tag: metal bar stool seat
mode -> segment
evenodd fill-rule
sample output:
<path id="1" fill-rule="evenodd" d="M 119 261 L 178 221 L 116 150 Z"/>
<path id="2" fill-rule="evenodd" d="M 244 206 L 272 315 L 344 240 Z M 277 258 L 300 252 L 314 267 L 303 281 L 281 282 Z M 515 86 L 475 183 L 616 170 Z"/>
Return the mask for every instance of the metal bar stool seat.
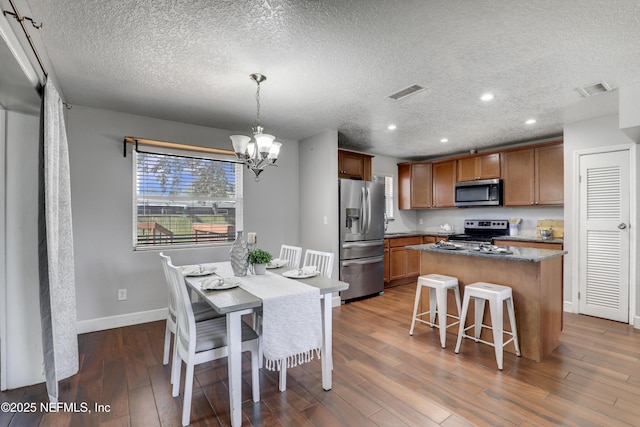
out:
<path id="1" fill-rule="evenodd" d="M 457 278 L 439 274 L 429 274 L 418 277 L 414 307 L 411 326 L 409 334 L 413 335 L 415 325 L 416 321 L 426 324 L 432 327 L 438 327 L 440 331 L 440 339 L 442 348 L 445 348 L 446 336 L 446 329 L 459 323 L 461 308 L 461 302 Z M 430 287 L 430 299 L 429 310 L 418 314 L 419 303 L 422 287 Z M 448 290 L 452 290 L 455 296 L 458 315 L 449 314 L 447 308 L 447 294 Z M 447 316 L 457 320 L 447 326 Z M 429 314 L 429 322 L 421 318 Z M 438 323 L 435 323 L 437 313 Z"/>
<path id="2" fill-rule="evenodd" d="M 512 291 L 511 287 L 483 282 L 477 282 L 465 287 L 458 337 L 454 353 L 459 353 L 461 343 L 463 338 L 468 338 L 494 347 L 498 369 L 503 371 L 503 348 L 513 340 L 517 357 L 521 355 L 517 333 Z M 475 315 L 474 324 L 464 328 L 469 304 L 471 298 L 475 299 Z M 503 305 L 506 301 L 511 331 L 504 331 L 503 326 Z M 493 342 L 483 341 L 480 337 L 482 327 L 493 330 Z M 492 326 L 484 325 L 483 320 L 485 301 L 489 301 L 490 314 Z M 475 336 L 469 336 L 466 332 L 473 327 Z M 504 342 L 504 335 L 511 336 L 508 340 Z"/>

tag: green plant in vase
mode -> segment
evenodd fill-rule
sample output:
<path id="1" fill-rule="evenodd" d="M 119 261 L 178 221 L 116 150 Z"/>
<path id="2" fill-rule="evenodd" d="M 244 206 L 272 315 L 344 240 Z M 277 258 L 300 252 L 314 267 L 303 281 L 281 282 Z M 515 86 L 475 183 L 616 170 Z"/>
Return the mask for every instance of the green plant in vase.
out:
<path id="1" fill-rule="evenodd" d="M 265 274 L 266 270 L 266 266 L 272 259 L 272 255 L 268 252 L 264 250 L 257 248 L 249 252 L 248 260 L 250 265 L 252 265 L 255 274 Z"/>

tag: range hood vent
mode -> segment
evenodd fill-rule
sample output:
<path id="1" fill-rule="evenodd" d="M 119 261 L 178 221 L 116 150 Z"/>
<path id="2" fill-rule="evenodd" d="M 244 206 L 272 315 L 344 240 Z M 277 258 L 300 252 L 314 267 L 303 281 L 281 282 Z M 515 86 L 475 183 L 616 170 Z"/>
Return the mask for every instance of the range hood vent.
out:
<path id="1" fill-rule="evenodd" d="M 587 86 L 577 88 L 577 89 L 583 97 L 587 98 L 594 95 L 602 93 L 611 91 L 612 89 L 610 85 L 605 81 L 601 81 Z"/>
<path id="2" fill-rule="evenodd" d="M 425 88 L 419 85 L 415 84 L 408 87 L 398 91 L 388 96 L 388 98 L 394 99 L 395 100 L 399 100 L 407 97 L 422 91 L 426 89 Z"/>

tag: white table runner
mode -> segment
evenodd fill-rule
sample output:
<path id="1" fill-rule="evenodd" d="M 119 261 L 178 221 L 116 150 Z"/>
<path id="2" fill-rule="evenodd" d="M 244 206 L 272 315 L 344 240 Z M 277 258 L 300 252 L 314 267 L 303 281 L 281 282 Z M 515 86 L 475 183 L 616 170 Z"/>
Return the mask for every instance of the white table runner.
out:
<path id="1" fill-rule="evenodd" d="M 264 275 L 246 276 L 241 278 L 241 287 L 263 300 L 263 318 L 262 322 L 263 344 L 263 350 L 266 368 L 272 370 L 280 369 L 280 364 L 284 361 L 287 367 L 293 367 L 299 364 L 308 362 L 314 358 L 314 352 L 319 355 L 322 344 L 322 331 L 320 293 L 318 288 L 268 272 Z"/>

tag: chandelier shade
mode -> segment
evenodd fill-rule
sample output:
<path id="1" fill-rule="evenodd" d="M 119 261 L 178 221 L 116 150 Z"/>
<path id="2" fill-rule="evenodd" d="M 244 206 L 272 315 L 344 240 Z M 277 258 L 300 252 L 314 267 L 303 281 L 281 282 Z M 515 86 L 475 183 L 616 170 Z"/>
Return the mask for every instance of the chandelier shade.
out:
<path id="1" fill-rule="evenodd" d="M 231 135 L 230 137 L 236 157 L 252 171 L 255 175 L 255 180 L 259 181 L 259 176 L 266 166 L 274 166 L 280 152 L 282 144 L 275 141 L 275 136 L 263 133 L 263 128 L 260 123 L 260 84 L 266 80 L 266 76 L 255 73 L 249 77 L 257 83 L 256 97 L 257 111 L 255 124 L 252 129 L 253 133 L 253 142 L 251 137 L 244 135 Z"/>

